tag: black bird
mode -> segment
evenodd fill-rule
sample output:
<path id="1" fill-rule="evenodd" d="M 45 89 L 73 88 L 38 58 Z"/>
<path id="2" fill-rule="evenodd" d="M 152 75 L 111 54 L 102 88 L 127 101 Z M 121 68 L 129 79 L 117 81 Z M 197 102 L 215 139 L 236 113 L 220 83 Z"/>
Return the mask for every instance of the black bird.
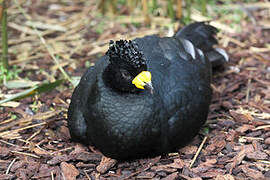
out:
<path id="1" fill-rule="evenodd" d="M 99 59 L 94 66 L 89 68 L 82 77 L 79 84 L 74 91 L 68 113 L 68 126 L 73 140 L 84 144 L 94 146 L 106 156 L 114 159 L 123 160 L 150 157 L 174 151 L 183 146 L 195 136 L 206 121 L 212 94 L 211 86 L 212 65 L 219 65 L 229 60 L 225 50 L 212 47 L 217 43 L 215 36 L 217 29 L 203 22 L 198 22 L 188 25 L 176 33 L 174 37 L 147 36 L 130 41 L 122 40 L 115 42 L 111 41 L 106 55 Z"/>

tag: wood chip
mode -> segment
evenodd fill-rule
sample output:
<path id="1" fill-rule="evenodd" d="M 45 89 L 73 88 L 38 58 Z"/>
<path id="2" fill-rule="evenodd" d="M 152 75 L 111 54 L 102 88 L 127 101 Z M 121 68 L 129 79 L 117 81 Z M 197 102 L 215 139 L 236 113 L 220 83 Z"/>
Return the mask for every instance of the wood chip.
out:
<path id="1" fill-rule="evenodd" d="M 175 172 L 171 174 L 166 177 L 161 179 L 162 180 L 175 180 L 178 176 L 178 172 Z"/>
<path id="2" fill-rule="evenodd" d="M 48 164 L 53 165 L 63 162 L 69 161 L 72 157 L 65 154 L 64 155 L 60 155 L 54 156 L 51 160 L 47 161 Z"/>
<path id="3" fill-rule="evenodd" d="M 246 151 L 247 150 L 243 149 L 237 154 L 238 155 L 233 158 L 233 163 L 232 161 L 231 167 L 229 171 L 230 175 L 232 172 L 233 168 L 234 168 L 241 163 L 244 158 L 246 155 Z"/>
<path id="4" fill-rule="evenodd" d="M 217 175 L 215 179 L 216 180 L 235 180 L 235 179 L 232 175 L 228 174 L 224 175 Z"/>
<path id="5" fill-rule="evenodd" d="M 117 163 L 117 160 L 105 157 L 106 156 L 103 156 L 99 165 L 98 165 L 96 169 L 99 173 L 103 174 L 109 170 L 111 168 Z"/>
<path id="6" fill-rule="evenodd" d="M 242 166 L 242 168 L 241 168 L 246 175 L 247 176 L 254 179 L 264 179 L 264 175 L 259 171 L 249 168 L 246 166 Z"/>
<path id="7" fill-rule="evenodd" d="M 247 153 L 247 158 L 255 160 L 265 160 L 269 159 L 268 155 L 265 153 L 261 151 L 255 151 L 253 152 Z"/>
<path id="8" fill-rule="evenodd" d="M 266 144 L 270 145 L 270 137 L 269 137 L 265 139 L 265 144 Z"/>
<path id="9" fill-rule="evenodd" d="M 65 163 L 67 162 L 62 162 L 60 165 L 62 173 L 63 173 L 63 176 L 65 180 L 76 180 L 76 176 L 80 175 L 79 174 L 79 171 L 71 164 Z"/>

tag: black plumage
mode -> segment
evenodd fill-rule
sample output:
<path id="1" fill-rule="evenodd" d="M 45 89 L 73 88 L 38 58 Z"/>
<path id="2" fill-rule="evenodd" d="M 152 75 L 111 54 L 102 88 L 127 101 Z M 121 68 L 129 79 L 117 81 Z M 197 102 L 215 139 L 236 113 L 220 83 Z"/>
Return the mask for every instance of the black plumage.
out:
<path id="1" fill-rule="evenodd" d="M 174 151 L 183 146 L 197 134 L 200 128 L 206 121 L 212 94 L 210 85 L 211 81 L 212 67 L 211 63 L 216 64 L 221 64 L 229 59 L 224 50 L 212 48 L 218 42 L 214 37 L 217 31 L 214 27 L 201 22 L 192 24 L 177 32 L 174 37 L 147 36 L 129 41 L 122 40 L 110 43 L 109 49 L 104 57 L 98 60 L 94 66 L 89 68 L 82 77 L 80 82 L 74 91 L 68 113 L 68 124 L 72 139 L 81 143 L 94 146 L 106 156 L 120 160 L 137 158 L 150 157 Z M 131 82 L 139 73 L 148 70 L 152 75 L 153 94 L 149 91 L 138 88 Z"/>

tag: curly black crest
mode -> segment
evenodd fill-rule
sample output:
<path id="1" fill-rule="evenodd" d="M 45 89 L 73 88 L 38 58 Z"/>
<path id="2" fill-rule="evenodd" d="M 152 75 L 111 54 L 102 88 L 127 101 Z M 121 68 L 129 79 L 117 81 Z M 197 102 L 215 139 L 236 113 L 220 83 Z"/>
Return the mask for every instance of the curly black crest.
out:
<path id="1" fill-rule="evenodd" d="M 144 56 L 142 51 L 140 51 L 136 42 L 129 40 L 130 41 L 124 40 L 120 40 L 115 42 L 111 40 L 110 42 L 109 49 L 106 53 L 107 56 L 109 56 L 111 64 L 112 63 L 118 63 L 125 62 L 135 68 L 141 68 L 146 67 L 146 60 Z"/>

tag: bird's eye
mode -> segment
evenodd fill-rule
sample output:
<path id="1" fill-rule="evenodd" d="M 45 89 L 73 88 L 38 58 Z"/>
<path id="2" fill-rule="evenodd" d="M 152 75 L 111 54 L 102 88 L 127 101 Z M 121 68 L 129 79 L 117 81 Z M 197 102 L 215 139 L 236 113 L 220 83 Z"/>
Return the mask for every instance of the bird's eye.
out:
<path id="1" fill-rule="evenodd" d="M 130 74 L 127 70 L 123 69 L 120 70 L 120 71 L 122 75 L 125 79 L 130 80 L 131 79 L 131 75 Z"/>

